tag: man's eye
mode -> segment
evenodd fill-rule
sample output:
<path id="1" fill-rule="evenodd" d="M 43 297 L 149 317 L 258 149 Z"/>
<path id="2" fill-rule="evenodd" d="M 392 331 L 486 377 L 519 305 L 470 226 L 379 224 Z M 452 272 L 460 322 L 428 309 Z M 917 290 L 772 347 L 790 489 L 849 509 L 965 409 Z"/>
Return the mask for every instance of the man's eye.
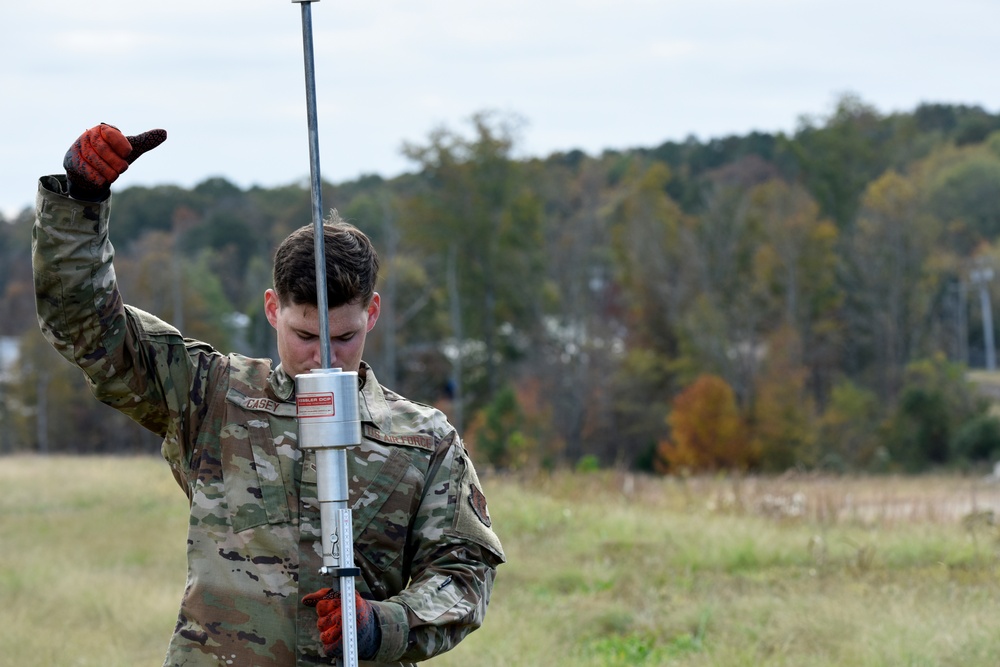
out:
<path id="1" fill-rule="evenodd" d="M 301 340 L 305 341 L 314 340 L 316 336 L 308 333 L 300 332 L 296 334 Z"/>

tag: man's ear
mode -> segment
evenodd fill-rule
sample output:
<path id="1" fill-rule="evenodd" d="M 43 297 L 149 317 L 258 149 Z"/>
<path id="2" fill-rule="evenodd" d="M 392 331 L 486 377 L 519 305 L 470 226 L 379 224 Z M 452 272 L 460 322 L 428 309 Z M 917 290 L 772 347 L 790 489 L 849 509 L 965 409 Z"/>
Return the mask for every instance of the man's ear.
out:
<path id="1" fill-rule="evenodd" d="M 378 319 L 380 312 L 380 296 L 376 291 L 372 297 L 367 309 L 368 318 L 367 321 L 367 327 L 366 331 L 371 331 L 374 327 Z"/>
<path id="2" fill-rule="evenodd" d="M 272 327 L 277 328 L 278 311 L 280 308 L 280 302 L 276 293 L 273 289 L 267 289 L 264 294 L 264 307 L 265 315 Z"/>

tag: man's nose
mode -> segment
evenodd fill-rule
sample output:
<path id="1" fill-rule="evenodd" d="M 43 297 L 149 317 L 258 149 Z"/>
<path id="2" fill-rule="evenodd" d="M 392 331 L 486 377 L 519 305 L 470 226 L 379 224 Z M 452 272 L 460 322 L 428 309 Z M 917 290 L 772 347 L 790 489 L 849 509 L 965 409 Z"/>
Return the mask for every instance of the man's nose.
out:
<path id="1" fill-rule="evenodd" d="M 322 368 L 322 343 L 317 343 L 312 351 L 312 368 L 317 369 Z"/>

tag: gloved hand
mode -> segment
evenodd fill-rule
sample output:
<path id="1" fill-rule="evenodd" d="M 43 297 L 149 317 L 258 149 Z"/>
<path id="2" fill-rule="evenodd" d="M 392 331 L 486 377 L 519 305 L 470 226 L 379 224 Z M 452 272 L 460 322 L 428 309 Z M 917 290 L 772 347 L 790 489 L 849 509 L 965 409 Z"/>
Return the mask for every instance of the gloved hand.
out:
<path id="1" fill-rule="evenodd" d="M 317 625 L 326 654 L 330 657 L 343 657 L 342 636 L 342 612 L 340 592 L 325 588 L 306 596 L 302 600 L 303 604 L 316 608 L 318 616 Z M 359 593 L 355 592 L 355 603 L 357 626 L 358 658 L 364 660 L 370 660 L 376 655 L 381 643 L 381 632 L 373 606 L 361 597 Z"/>
<path id="2" fill-rule="evenodd" d="M 66 153 L 63 164 L 67 176 L 70 196 L 76 199 L 96 202 L 107 198 L 110 193 L 110 186 L 139 156 L 164 142 L 168 134 L 162 129 L 150 130 L 139 135 L 126 137 L 114 126 L 103 123 L 84 132 Z"/>

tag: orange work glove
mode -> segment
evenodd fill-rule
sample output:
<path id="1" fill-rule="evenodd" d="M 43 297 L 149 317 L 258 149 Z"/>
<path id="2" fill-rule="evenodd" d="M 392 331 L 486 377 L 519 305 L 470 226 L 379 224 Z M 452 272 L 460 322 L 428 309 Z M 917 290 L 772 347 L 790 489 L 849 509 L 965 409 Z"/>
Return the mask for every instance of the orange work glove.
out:
<path id="1" fill-rule="evenodd" d="M 167 132 L 161 129 L 151 130 L 136 136 L 126 136 L 113 126 L 103 123 L 84 132 L 71 147 L 65 156 L 63 166 L 66 172 L 71 197 L 88 201 L 101 201 L 110 194 L 110 186 L 139 156 L 166 141 Z"/>
<path id="2" fill-rule="evenodd" d="M 317 624 L 327 657 L 343 657 L 342 636 L 342 609 L 340 592 L 325 588 L 306 596 L 301 600 L 306 606 L 315 607 L 318 615 Z M 357 626 L 358 658 L 364 660 L 370 660 L 376 655 L 381 643 L 381 633 L 373 606 L 361 597 L 359 593 L 355 592 L 355 603 Z"/>

